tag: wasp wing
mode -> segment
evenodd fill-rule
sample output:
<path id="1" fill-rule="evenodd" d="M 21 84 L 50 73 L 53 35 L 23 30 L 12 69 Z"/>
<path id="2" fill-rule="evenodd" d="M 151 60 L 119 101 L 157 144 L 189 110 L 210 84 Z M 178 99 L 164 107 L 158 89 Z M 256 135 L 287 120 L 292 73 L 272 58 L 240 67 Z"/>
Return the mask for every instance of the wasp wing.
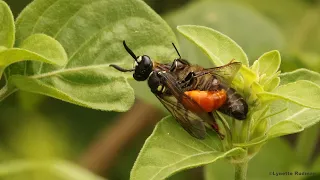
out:
<path id="1" fill-rule="evenodd" d="M 199 118 L 197 118 L 198 120 L 197 121 L 201 122 L 205 122 L 212 126 L 216 123 L 213 117 L 209 116 L 209 114 L 196 102 L 184 93 L 184 92 L 177 83 L 178 81 L 171 73 L 163 72 L 159 72 L 160 79 L 161 83 L 165 86 L 174 97 L 177 101 L 177 102 L 181 104 L 184 110 L 189 112 L 193 114 Z M 190 109 L 187 108 L 192 108 L 192 112 Z M 194 121 L 190 123 L 194 124 Z M 179 117 L 177 120 L 179 119 L 180 121 Z M 191 121 L 188 119 L 187 119 L 187 120 Z"/>
<path id="2" fill-rule="evenodd" d="M 196 73 L 196 76 L 201 76 L 207 74 L 211 74 L 215 76 L 220 80 L 229 84 L 231 84 L 232 81 L 241 67 L 242 65 L 242 63 L 240 62 L 235 62 L 231 61 L 231 62 L 225 65 L 217 67 L 212 68 L 208 68 Z"/>
<path id="3" fill-rule="evenodd" d="M 174 96 L 160 95 L 156 95 L 156 96 L 160 101 L 173 116 L 180 125 L 191 135 L 196 138 L 200 139 L 204 139 L 206 134 L 206 131 L 204 123 L 200 118 L 190 111 L 188 110 L 180 103 L 178 101 Z"/>

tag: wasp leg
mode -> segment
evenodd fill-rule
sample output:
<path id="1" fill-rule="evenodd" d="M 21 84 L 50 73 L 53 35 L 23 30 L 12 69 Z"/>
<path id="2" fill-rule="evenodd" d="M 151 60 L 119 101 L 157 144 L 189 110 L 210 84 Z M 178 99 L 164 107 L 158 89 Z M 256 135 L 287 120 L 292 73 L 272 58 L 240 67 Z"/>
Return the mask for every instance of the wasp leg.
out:
<path id="1" fill-rule="evenodd" d="M 195 73 L 192 71 L 190 72 L 189 72 L 187 76 L 181 81 L 179 82 L 181 83 L 185 83 L 189 81 L 191 82 L 194 78 L 195 77 Z"/>
<path id="2" fill-rule="evenodd" d="M 225 135 L 224 135 L 221 133 L 220 133 L 218 124 L 217 123 L 212 113 L 213 112 L 210 112 L 208 113 L 211 118 L 212 116 L 213 122 L 212 120 L 212 124 L 210 124 L 210 125 L 218 135 L 222 141 L 224 139 Z"/>
<path id="3" fill-rule="evenodd" d="M 180 58 L 182 57 L 178 58 L 174 59 L 174 60 L 171 65 L 170 69 L 170 73 L 171 72 L 175 71 L 178 66 L 178 63 L 184 65 L 185 66 L 189 66 L 190 65 L 189 62 L 183 59 Z"/>
<path id="4" fill-rule="evenodd" d="M 180 81 L 177 83 L 182 85 L 180 86 L 183 88 L 189 87 L 188 86 L 192 85 L 192 84 L 194 80 L 195 74 L 192 70 L 192 72 L 189 72 L 187 76 L 181 81 Z"/>
<path id="5" fill-rule="evenodd" d="M 177 59 L 174 59 L 174 60 L 170 68 L 170 72 L 172 72 L 176 69 L 177 65 Z"/>

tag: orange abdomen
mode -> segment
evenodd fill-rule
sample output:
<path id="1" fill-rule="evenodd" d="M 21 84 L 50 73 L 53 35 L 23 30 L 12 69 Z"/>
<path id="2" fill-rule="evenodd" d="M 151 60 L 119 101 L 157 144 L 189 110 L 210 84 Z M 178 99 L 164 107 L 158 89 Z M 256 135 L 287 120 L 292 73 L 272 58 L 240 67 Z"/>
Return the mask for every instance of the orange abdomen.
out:
<path id="1" fill-rule="evenodd" d="M 225 102 L 227 98 L 226 92 L 223 88 L 222 90 L 214 91 L 204 91 L 196 90 L 188 91 L 184 92 L 184 93 L 196 102 L 207 112 L 211 112 L 217 109 L 222 106 Z M 193 107 L 188 107 L 191 108 Z"/>

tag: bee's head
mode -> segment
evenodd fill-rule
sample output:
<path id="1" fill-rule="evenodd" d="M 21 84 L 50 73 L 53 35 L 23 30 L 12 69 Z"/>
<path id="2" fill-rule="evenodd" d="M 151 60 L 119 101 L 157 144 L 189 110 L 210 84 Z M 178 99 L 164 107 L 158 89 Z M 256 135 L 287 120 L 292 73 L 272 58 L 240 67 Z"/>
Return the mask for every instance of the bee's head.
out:
<path id="1" fill-rule="evenodd" d="M 133 78 L 138 81 L 143 81 L 147 79 L 148 79 L 149 76 L 153 69 L 153 63 L 150 57 L 146 55 L 140 56 L 137 57 L 130 48 L 126 45 L 125 41 L 123 41 L 123 44 L 127 52 L 132 56 L 135 61 L 135 67 L 132 69 L 125 69 L 113 64 L 109 65 L 122 72 L 130 72 L 134 71 Z"/>

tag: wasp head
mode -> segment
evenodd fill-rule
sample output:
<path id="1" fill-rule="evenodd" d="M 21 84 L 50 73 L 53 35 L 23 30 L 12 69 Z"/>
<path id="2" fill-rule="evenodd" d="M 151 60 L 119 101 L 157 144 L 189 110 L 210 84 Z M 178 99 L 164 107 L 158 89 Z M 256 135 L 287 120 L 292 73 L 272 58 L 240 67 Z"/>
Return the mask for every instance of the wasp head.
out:
<path id="1" fill-rule="evenodd" d="M 136 61 L 136 64 L 133 76 L 135 80 L 140 81 L 142 81 L 146 80 L 149 76 L 153 69 L 153 63 L 149 56 L 145 55 L 141 56 L 139 56 Z"/>
<path id="2" fill-rule="evenodd" d="M 132 69 L 125 69 L 116 65 L 112 64 L 110 66 L 122 72 L 130 72 L 134 71 L 133 78 L 138 81 L 143 81 L 147 79 L 152 71 L 153 71 L 153 63 L 150 57 L 146 55 L 140 56 L 137 57 L 130 48 L 126 45 L 125 41 L 123 41 L 123 44 L 127 52 L 132 56 L 135 61 L 135 67 Z"/>

